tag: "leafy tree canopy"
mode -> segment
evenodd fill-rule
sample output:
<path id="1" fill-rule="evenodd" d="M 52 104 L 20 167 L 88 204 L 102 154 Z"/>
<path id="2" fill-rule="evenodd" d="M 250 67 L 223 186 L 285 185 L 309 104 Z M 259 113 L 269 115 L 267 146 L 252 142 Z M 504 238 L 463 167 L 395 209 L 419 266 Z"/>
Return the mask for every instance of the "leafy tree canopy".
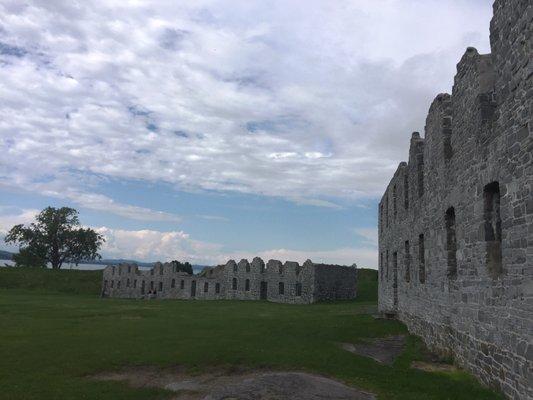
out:
<path id="1" fill-rule="evenodd" d="M 176 266 L 176 272 L 185 272 L 192 275 L 193 273 L 192 265 L 188 262 L 182 263 L 176 260 L 174 260 L 170 262 L 175 266 Z"/>
<path id="2" fill-rule="evenodd" d="M 45 267 L 48 262 L 56 269 L 60 269 L 64 262 L 77 264 L 83 260 L 92 260 L 101 258 L 97 251 L 105 241 L 104 237 L 91 229 L 80 227 L 77 210 L 66 207 L 58 208 L 48 207 L 37 214 L 36 221 L 27 226 L 22 224 L 16 225 L 10 230 L 5 238 L 6 243 L 14 243 L 19 245 L 19 253 L 13 257 L 18 266 L 26 266 Z"/>

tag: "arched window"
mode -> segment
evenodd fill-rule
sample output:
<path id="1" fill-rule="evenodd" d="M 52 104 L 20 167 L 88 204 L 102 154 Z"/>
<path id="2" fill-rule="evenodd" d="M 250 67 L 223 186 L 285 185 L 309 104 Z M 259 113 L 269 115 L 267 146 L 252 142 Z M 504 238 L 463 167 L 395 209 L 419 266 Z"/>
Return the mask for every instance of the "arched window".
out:
<path id="1" fill-rule="evenodd" d="M 424 234 L 420 234 L 419 237 L 419 282 L 421 283 L 425 283 L 426 279 L 425 257 L 425 247 Z"/>
<path id="2" fill-rule="evenodd" d="M 238 265 L 236 264 L 234 264 L 233 268 L 233 272 L 236 273 L 238 272 Z"/>
<path id="3" fill-rule="evenodd" d="M 406 282 L 410 282 L 411 277 L 410 266 L 411 268 L 411 263 L 410 244 L 408 240 L 406 240 L 404 246 L 404 254 L 405 280 Z"/>
<path id="4" fill-rule="evenodd" d="M 137 280 L 134 280 L 133 285 L 134 288 L 138 287 L 137 286 Z"/>
<path id="5" fill-rule="evenodd" d="M 208 282 L 205 282 L 204 285 L 204 293 L 207 293 L 208 291 L 209 286 Z"/>
<path id="6" fill-rule="evenodd" d="M 117 289 L 119 289 L 121 285 L 121 281 L 119 281 L 121 280 L 117 281 Z"/>
<path id="7" fill-rule="evenodd" d="M 238 279 L 234 278 L 232 280 L 232 288 L 233 290 L 237 290 L 237 280 Z"/>
<path id="8" fill-rule="evenodd" d="M 446 212 L 445 216 L 446 238 L 447 262 L 447 275 L 449 279 L 455 279 L 457 276 L 457 259 L 456 255 L 457 251 L 456 236 L 456 230 L 455 223 L 456 225 L 455 211 L 453 207 L 450 207 Z"/>
<path id="9" fill-rule="evenodd" d="M 248 262 L 246 265 L 246 272 L 249 273 L 250 271 L 250 265 Z"/>
<path id="10" fill-rule="evenodd" d="M 295 286 L 295 290 L 296 296 L 301 296 L 302 294 L 302 284 L 298 282 Z"/>
<path id="11" fill-rule="evenodd" d="M 250 290 L 250 281 L 251 280 L 247 279 L 245 281 L 245 290 L 248 291 Z"/>
<path id="12" fill-rule="evenodd" d="M 417 162 L 418 183 L 418 196 L 421 197 L 424 195 L 424 158 L 423 154 L 418 154 L 417 157 L 416 164 Z"/>
<path id="13" fill-rule="evenodd" d="M 283 282 L 279 282 L 279 295 L 284 295 L 284 284 Z"/>
<path id="14" fill-rule="evenodd" d="M 484 236 L 486 243 L 486 261 L 489 274 L 494 278 L 503 272 L 502 259 L 502 223 L 500 213 L 500 188 L 498 182 L 492 182 L 484 187 Z"/>
<path id="15" fill-rule="evenodd" d="M 453 155 L 453 149 L 451 141 L 452 129 L 452 118 L 453 117 L 449 116 L 445 118 L 444 117 L 442 126 L 443 126 L 442 133 L 443 131 L 443 151 L 445 160 L 447 161 L 451 159 Z"/>
<path id="16" fill-rule="evenodd" d="M 185 280 L 181 280 L 180 285 L 180 289 L 184 289 L 185 282 L 183 281 Z"/>
<path id="17" fill-rule="evenodd" d="M 111 288 L 114 288 L 114 280 L 111 280 L 111 286 L 110 284 Z"/>
<path id="18" fill-rule="evenodd" d="M 171 288 L 175 288 L 175 279 L 172 279 L 171 284 Z"/>
<path id="19" fill-rule="evenodd" d="M 215 285 L 215 293 L 218 294 L 220 293 L 220 283 L 217 282 Z"/>

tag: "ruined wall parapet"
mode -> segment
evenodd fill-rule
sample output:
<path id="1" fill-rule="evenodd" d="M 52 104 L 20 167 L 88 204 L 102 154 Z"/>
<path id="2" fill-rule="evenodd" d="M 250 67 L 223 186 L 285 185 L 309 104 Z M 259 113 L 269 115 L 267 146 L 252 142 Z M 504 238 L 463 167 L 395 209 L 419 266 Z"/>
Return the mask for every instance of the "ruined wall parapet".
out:
<path id="1" fill-rule="evenodd" d="M 533 185 L 533 57 L 532 49 L 533 6 L 529 0 L 497 0 L 493 7 L 495 13 L 491 23 L 491 54 L 479 54 L 475 48 L 468 48 L 458 63 L 452 94 L 438 94 L 429 107 L 423 138 L 416 132 L 412 134 L 407 164 L 400 162 L 379 204 L 379 308 L 382 313 L 393 314 L 406 323 L 410 331 L 420 335 L 432 349 L 453 354 L 457 363 L 471 371 L 483 382 L 500 390 L 509 398 L 523 400 L 533 398 L 532 352 L 533 346 Z"/>
<path id="2" fill-rule="evenodd" d="M 173 263 L 155 263 L 152 268 L 145 270 L 134 264 L 124 264 L 106 267 L 103 274 L 102 297 L 149 298 L 203 299 L 207 300 L 224 299 L 251 300 L 264 300 L 287 303 L 305 304 L 326 300 L 354 299 L 356 295 L 356 266 L 348 267 L 334 265 L 316 264 L 309 260 L 301 265 L 297 262 L 270 260 L 265 264 L 261 258 L 255 257 L 250 264 L 245 258 L 237 262 L 230 260 L 225 264 L 214 267 L 206 267 L 198 274 L 190 274 L 179 271 Z"/>

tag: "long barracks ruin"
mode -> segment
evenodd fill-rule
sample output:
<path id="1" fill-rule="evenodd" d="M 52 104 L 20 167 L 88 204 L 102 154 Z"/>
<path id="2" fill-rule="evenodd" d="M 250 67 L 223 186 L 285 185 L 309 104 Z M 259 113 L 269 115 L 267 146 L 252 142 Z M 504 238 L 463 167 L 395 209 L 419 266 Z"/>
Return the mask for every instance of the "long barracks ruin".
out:
<path id="1" fill-rule="evenodd" d="M 499 389 L 510 399 L 533 399 L 533 129 L 532 121 L 533 77 L 532 41 L 533 9 L 531 0 L 496 0 L 493 6 L 494 14 L 490 28 L 491 54 L 481 54 L 469 47 L 457 66 L 452 94 L 439 94 L 431 104 L 426 121 L 424 139 L 416 132 L 412 134 L 408 162 L 400 163 L 379 204 L 379 308 L 381 312 L 395 316 L 408 325 L 410 331 L 421 336 L 431 348 L 452 354 L 458 363 L 472 372 L 485 383 Z"/>
<path id="2" fill-rule="evenodd" d="M 357 270 L 355 266 L 349 267 L 333 265 L 316 264 L 308 260 L 301 266 L 295 262 L 282 262 L 271 259 L 266 265 L 261 258 L 257 257 L 250 263 L 244 259 L 237 263 L 231 259 L 224 265 L 204 268 L 200 274 L 191 274 L 179 271 L 175 263 L 158 263 L 149 270 L 141 270 L 134 264 L 124 264 L 116 266 L 109 266 L 104 269 L 102 292 L 102 297 L 143 298 L 154 292 L 157 298 L 176 299 L 198 299 L 209 300 L 226 299 L 249 300 L 265 300 L 283 303 L 306 304 L 324 300 L 339 300 L 354 299 L 356 295 L 356 282 Z"/>

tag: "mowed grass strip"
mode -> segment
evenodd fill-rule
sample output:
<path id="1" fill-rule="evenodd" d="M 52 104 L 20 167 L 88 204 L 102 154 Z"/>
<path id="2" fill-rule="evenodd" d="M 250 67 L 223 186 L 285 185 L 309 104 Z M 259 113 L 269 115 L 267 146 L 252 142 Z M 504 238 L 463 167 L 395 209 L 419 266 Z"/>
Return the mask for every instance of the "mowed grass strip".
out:
<path id="1" fill-rule="evenodd" d="M 411 361 L 423 357 L 423 347 L 417 338 L 409 337 L 407 349 L 392 367 L 340 350 L 338 342 L 355 342 L 367 338 L 406 333 L 405 327 L 397 321 L 376 320 L 366 313 L 374 300 L 296 306 L 259 302 L 221 301 L 151 301 L 100 299 L 94 295 L 47 292 L 41 287 L 36 291 L 21 289 L 0 289 L 0 399 L 168 399 L 172 393 L 154 389 L 134 389 L 118 382 L 103 382 L 86 379 L 89 375 L 134 365 L 185 366 L 194 372 L 217 366 L 301 370 L 324 374 L 378 394 L 380 399 L 502 399 L 498 395 L 482 387 L 468 374 L 461 372 L 450 374 L 429 373 L 409 368 Z M 375 285 L 371 276 L 365 285 Z M 4 274 L 0 269 L 0 282 Z"/>
<path id="2" fill-rule="evenodd" d="M 0 267 L 0 289 L 18 289 L 41 290 L 48 292 L 54 292 L 76 294 L 97 295 L 100 293 L 102 280 L 102 270 L 78 270 L 72 269 L 58 270 L 35 268 Z"/>

